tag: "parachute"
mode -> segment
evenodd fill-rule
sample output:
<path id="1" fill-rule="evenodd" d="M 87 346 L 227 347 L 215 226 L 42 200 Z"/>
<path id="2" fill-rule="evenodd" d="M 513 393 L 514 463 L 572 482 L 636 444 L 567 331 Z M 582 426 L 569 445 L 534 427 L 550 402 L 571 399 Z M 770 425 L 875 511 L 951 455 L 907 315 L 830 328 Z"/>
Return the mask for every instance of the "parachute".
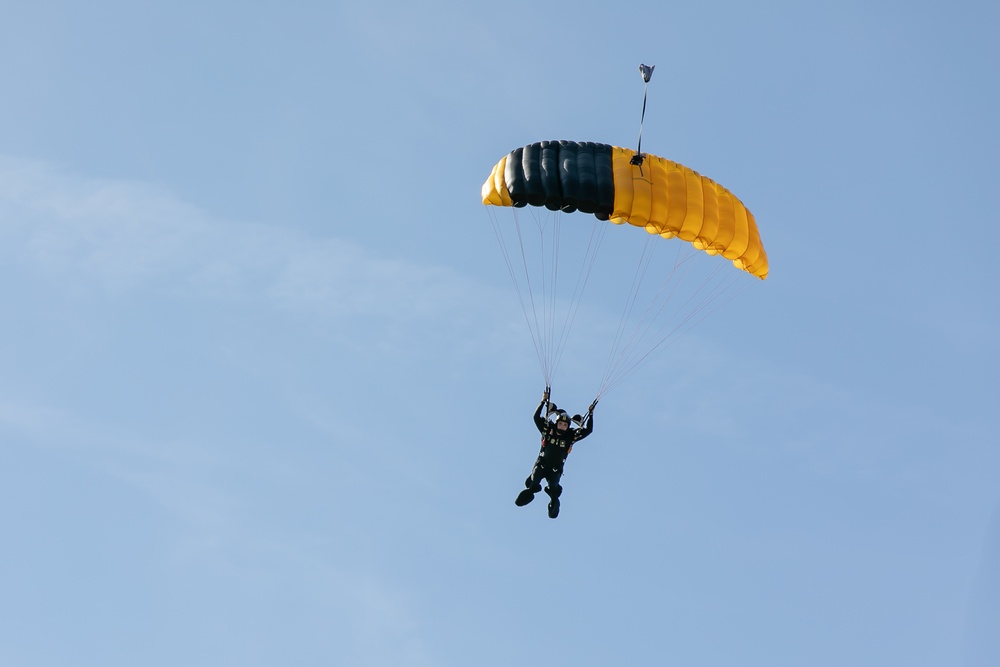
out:
<path id="1" fill-rule="evenodd" d="M 608 225 L 603 222 L 644 228 L 647 233 L 596 398 L 619 384 L 663 346 L 740 292 L 733 276 L 741 272 L 715 270 L 701 278 L 693 268 L 696 255 L 722 255 L 741 271 L 763 280 L 768 276 L 768 262 L 753 215 L 729 190 L 681 164 L 642 152 L 642 126 L 646 111 L 647 93 L 654 66 L 639 65 L 645 88 L 636 151 L 600 143 L 544 140 L 512 151 L 498 162 L 480 191 L 485 205 L 512 208 L 519 257 L 505 239 L 509 230 L 490 215 L 538 355 L 546 386 L 550 387 Z M 590 213 L 597 221 L 583 251 L 580 273 L 568 305 L 557 295 L 562 213 Z M 679 239 L 677 256 L 660 287 L 649 291 L 646 276 L 662 267 L 653 258 L 664 242 L 650 243 L 652 238 Z M 516 210 L 524 208 L 553 212 L 555 217 L 547 221 L 533 214 L 537 236 L 524 234 Z M 535 253 L 525 248 L 537 238 Z M 635 306 L 648 296 L 646 308 Z"/>
<path id="2" fill-rule="evenodd" d="M 482 202 L 487 205 L 521 207 L 532 206 L 570 213 L 577 211 L 592 214 L 599 220 L 642 227 L 649 233 L 667 239 L 675 237 L 710 255 L 720 255 L 732 261 L 735 267 L 761 279 L 768 275 L 768 262 L 754 217 L 737 197 L 724 187 L 680 164 L 657 156 L 601 143 L 561 141 L 543 141 L 517 149 L 500 159 L 482 187 Z"/>
<path id="3" fill-rule="evenodd" d="M 625 303 L 596 397 L 603 396 L 661 349 L 748 287 L 742 277 L 767 278 L 768 261 L 753 214 L 729 190 L 687 167 L 664 158 L 601 143 L 544 140 L 514 150 L 500 159 L 481 188 L 482 201 L 487 207 L 539 359 L 546 386 L 551 386 L 607 230 L 623 224 L 646 230 L 641 247 L 632 284 L 626 291 Z M 565 282 L 566 247 L 573 244 L 580 270 L 569 298 L 558 283 Z M 514 225 L 499 222 L 494 207 L 509 207 Z M 534 225 L 522 224 L 518 210 L 529 211 Z M 674 261 L 661 261 L 657 253 L 675 251 Z M 707 255 L 722 255 L 736 270 Z M 590 236 L 585 235 L 587 214 L 591 214 Z M 615 265 L 616 275 L 629 267 Z M 563 230 L 563 216 L 571 220 Z"/>

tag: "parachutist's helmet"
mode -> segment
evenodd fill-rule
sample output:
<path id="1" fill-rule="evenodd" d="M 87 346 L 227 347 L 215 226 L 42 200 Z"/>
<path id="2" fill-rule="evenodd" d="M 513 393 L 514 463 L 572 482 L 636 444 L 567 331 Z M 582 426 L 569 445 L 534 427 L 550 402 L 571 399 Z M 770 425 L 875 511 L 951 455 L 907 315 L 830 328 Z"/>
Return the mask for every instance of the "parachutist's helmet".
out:
<path id="1" fill-rule="evenodd" d="M 566 412 L 560 412 L 555 421 L 557 427 L 560 423 L 564 423 L 568 427 L 570 422 L 570 418 Z"/>
<path id="2" fill-rule="evenodd" d="M 577 414 L 572 417 L 572 422 L 576 423 L 577 424 L 582 424 L 583 420 L 583 417 L 579 414 Z"/>

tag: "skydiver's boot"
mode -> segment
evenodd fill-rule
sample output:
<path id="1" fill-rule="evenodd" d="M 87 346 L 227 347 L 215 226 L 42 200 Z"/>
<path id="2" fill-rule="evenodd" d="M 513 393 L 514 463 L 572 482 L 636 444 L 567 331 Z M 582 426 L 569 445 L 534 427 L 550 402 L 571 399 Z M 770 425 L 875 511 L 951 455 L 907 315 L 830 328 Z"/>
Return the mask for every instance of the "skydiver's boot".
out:
<path id="1" fill-rule="evenodd" d="M 530 475 L 525 481 L 526 488 L 518 495 L 515 501 L 515 504 L 520 507 L 529 504 L 533 500 L 536 493 L 541 490 L 541 485 L 532 481 Z"/>
<path id="2" fill-rule="evenodd" d="M 548 505 L 548 517 L 554 519 L 558 517 L 560 508 L 560 502 L 559 497 L 562 491 L 562 487 L 558 485 L 554 487 L 545 487 L 545 492 L 549 495 L 551 499 Z"/>
<path id="3" fill-rule="evenodd" d="M 533 500 L 535 495 L 531 489 L 523 489 L 519 494 L 515 500 L 515 505 L 520 507 L 529 504 Z"/>
<path id="4" fill-rule="evenodd" d="M 553 498 L 548 505 L 548 514 L 549 518 L 554 519 L 558 517 L 560 508 L 560 500 L 557 498 Z"/>

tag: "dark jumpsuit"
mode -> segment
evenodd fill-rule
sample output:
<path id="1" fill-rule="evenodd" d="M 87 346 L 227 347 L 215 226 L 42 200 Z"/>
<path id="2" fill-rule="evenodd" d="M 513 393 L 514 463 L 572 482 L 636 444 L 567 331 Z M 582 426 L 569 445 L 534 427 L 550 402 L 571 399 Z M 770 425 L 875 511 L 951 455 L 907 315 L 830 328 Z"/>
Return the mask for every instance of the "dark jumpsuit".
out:
<path id="1" fill-rule="evenodd" d="M 536 426 L 542 435 L 541 448 L 531 473 L 524 485 L 534 493 L 541 490 L 540 480 L 545 479 L 550 489 L 550 494 L 557 498 L 561 490 L 559 481 L 563 473 L 564 464 L 574 444 L 591 434 L 593 427 L 593 414 L 589 412 L 582 428 L 570 427 L 560 432 L 555 423 L 551 422 L 541 415 L 546 404 L 544 400 L 536 410 L 533 418 Z"/>

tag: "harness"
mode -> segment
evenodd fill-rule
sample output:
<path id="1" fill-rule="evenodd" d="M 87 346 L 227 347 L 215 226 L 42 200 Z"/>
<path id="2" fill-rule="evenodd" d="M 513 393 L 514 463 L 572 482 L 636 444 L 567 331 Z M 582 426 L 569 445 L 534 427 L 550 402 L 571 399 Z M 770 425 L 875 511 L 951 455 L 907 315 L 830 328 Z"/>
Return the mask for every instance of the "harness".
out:
<path id="1" fill-rule="evenodd" d="M 573 444 L 575 443 L 577 431 L 569 428 L 564 432 L 560 432 L 555 425 L 551 425 L 546 430 L 541 440 L 541 450 L 540 454 L 543 459 L 549 459 L 554 453 L 556 457 L 561 457 L 560 463 L 565 461 L 572 450 Z"/>

